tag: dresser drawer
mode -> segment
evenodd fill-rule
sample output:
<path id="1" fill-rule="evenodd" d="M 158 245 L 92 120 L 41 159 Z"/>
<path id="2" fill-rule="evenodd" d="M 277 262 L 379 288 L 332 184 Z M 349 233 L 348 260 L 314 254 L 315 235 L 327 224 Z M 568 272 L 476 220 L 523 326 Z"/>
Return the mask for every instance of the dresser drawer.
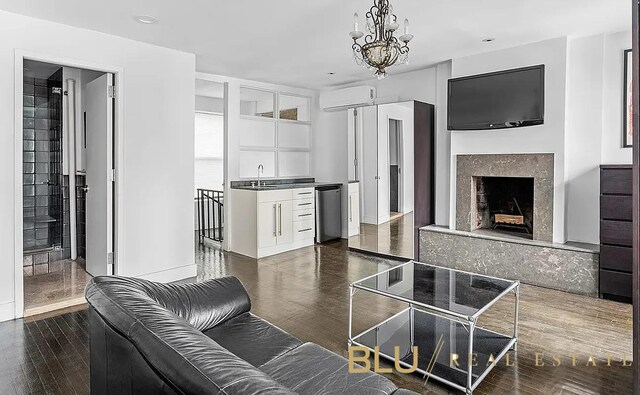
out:
<path id="1" fill-rule="evenodd" d="M 312 209 L 315 207 L 315 199 L 313 198 L 308 198 L 304 199 L 297 199 L 293 201 L 293 210 Z"/>
<path id="2" fill-rule="evenodd" d="M 315 237 L 315 222 L 312 218 L 300 221 L 295 221 L 293 224 L 293 237 L 294 241 L 299 240 L 311 239 Z"/>
<path id="3" fill-rule="evenodd" d="M 602 195 L 600 198 L 600 218 L 606 220 L 617 220 L 632 221 L 632 196 Z"/>
<path id="4" fill-rule="evenodd" d="M 299 188 L 297 189 L 293 189 L 293 199 L 297 199 L 312 198 L 314 197 L 314 188 Z"/>
<path id="5" fill-rule="evenodd" d="M 600 249 L 600 269 L 606 269 L 627 272 L 631 273 L 632 269 L 632 248 L 628 247 L 611 246 L 607 245 L 602 245 Z"/>
<path id="6" fill-rule="evenodd" d="M 600 293 L 626 297 L 630 298 L 632 295 L 632 275 L 627 273 L 623 273 L 604 270 L 600 270 Z"/>
<path id="7" fill-rule="evenodd" d="M 616 169 L 612 168 L 601 169 L 601 194 L 621 194 L 632 195 L 632 172 L 631 168 Z"/>
<path id="8" fill-rule="evenodd" d="M 632 247 L 632 222 L 613 221 L 607 220 L 601 220 L 600 225 L 600 239 L 602 244 L 611 244 Z"/>

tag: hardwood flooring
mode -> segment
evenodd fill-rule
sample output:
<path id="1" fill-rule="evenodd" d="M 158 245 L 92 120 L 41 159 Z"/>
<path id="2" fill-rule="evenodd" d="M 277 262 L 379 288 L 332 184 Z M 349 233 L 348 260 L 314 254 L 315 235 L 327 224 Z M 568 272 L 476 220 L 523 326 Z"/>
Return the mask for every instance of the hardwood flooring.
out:
<path id="1" fill-rule="evenodd" d="M 507 367 L 500 363 L 476 390 L 477 394 L 631 394 L 632 372 L 630 367 L 622 367 L 619 361 L 625 353 L 631 359 L 631 306 L 614 302 L 590 298 L 537 287 L 523 285 L 521 289 L 519 351 L 511 356 L 514 366 Z M 346 355 L 348 304 L 348 284 L 397 263 L 348 251 L 346 243 L 341 241 L 319 246 L 310 247 L 256 261 L 239 255 L 224 253 L 214 248 L 199 246 L 196 253 L 199 281 L 234 274 L 245 284 L 252 299 L 252 311 L 305 341 L 312 341 L 342 355 Z M 88 341 L 86 309 L 0 324 L 0 351 L 4 357 L 0 362 L 0 393 L 88 393 Z M 354 331 L 362 330 L 381 318 L 390 316 L 404 305 L 383 298 L 359 293 L 354 304 L 355 317 Z M 389 374 L 389 378 L 402 387 L 426 394 L 459 394 L 431 380 L 426 385 L 420 375 Z M 494 329 L 506 330 L 513 310 L 512 300 L 506 299 L 487 312 L 479 324 Z M 545 366 L 534 366 L 537 352 Z M 586 366 L 590 355 L 595 357 L 596 366 Z M 560 358 L 561 366 L 553 366 L 553 356 Z M 607 352 L 612 356 L 610 367 L 606 365 Z M 575 353 L 577 366 L 572 366 L 572 357 Z"/>
<path id="2" fill-rule="evenodd" d="M 349 247 L 356 249 L 375 253 L 385 255 L 405 257 L 409 259 L 414 256 L 413 235 L 414 237 L 414 221 L 413 212 L 405 214 L 395 213 L 390 220 L 383 224 L 377 225 L 362 223 L 360 225 L 360 233 L 348 239 Z"/>

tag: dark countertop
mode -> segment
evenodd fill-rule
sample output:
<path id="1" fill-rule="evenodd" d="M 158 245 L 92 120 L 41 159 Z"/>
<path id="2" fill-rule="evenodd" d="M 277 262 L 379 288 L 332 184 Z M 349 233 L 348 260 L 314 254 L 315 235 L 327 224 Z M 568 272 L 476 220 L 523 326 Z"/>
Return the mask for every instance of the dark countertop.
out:
<path id="1" fill-rule="evenodd" d="M 236 189 L 256 191 L 283 190 L 288 189 L 311 188 L 327 186 L 342 186 L 342 183 L 315 182 L 295 182 L 289 183 L 271 184 L 267 181 L 267 187 L 262 186 L 258 187 L 256 186 L 252 187 L 251 185 L 232 185 L 230 189 Z"/>

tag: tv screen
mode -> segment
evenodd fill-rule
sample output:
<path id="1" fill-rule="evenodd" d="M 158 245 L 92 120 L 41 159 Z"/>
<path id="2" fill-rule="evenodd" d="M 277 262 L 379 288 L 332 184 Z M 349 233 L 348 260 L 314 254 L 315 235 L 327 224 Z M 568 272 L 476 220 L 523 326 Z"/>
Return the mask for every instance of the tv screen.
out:
<path id="1" fill-rule="evenodd" d="M 544 123 L 544 65 L 528 67 L 472 76 L 450 79 L 448 85 L 448 130 L 482 130 L 537 125 Z"/>

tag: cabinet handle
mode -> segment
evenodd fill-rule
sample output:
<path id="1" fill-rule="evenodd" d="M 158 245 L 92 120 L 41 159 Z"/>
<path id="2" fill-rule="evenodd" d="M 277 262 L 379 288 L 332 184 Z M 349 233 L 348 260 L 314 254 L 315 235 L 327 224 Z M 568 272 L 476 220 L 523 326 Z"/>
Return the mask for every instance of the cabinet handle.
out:
<path id="1" fill-rule="evenodd" d="M 352 196 L 349 196 L 349 220 L 351 223 L 352 219 Z"/>
<path id="2" fill-rule="evenodd" d="M 298 206 L 303 206 L 312 205 L 312 203 L 299 203 Z"/>
<path id="3" fill-rule="evenodd" d="M 282 236 L 282 205 L 280 204 L 278 204 L 279 212 L 279 235 Z"/>
<path id="4" fill-rule="evenodd" d="M 309 195 L 313 193 L 311 192 L 300 192 L 296 194 L 300 195 Z"/>
<path id="5" fill-rule="evenodd" d="M 305 228 L 307 229 L 302 229 L 298 231 L 299 233 L 313 230 L 313 228 Z"/>
<path id="6" fill-rule="evenodd" d="M 309 213 L 306 213 L 308 214 L 300 214 L 297 216 L 302 217 L 310 216 L 313 214 Z"/>
<path id="7" fill-rule="evenodd" d="M 273 204 L 273 210 L 274 218 L 273 216 L 274 221 L 273 226 L 273 234 L 274 238 L 277 234 L 276 231 L 277 216 L 276 211 L 276 204 Z"/>

